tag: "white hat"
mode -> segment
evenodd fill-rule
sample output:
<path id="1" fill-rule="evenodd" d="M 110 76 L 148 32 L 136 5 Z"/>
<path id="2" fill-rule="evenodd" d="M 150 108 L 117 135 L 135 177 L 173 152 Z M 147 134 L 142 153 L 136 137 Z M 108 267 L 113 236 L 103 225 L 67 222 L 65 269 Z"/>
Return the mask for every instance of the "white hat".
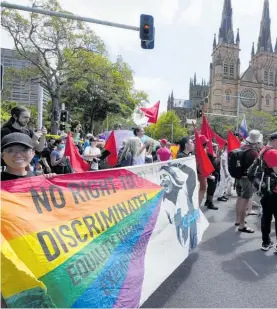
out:
<path id="1" fill-rule="evenodd" d="M 253 131 L 250 131 L 249 135 L 246 139 L 246 141 L 250 143 L 251 144 L 255 144 L 262 143 L 263 141 L 263 135 L 259 132 L 261 131 L 255 130 L 251 130 Z"/>

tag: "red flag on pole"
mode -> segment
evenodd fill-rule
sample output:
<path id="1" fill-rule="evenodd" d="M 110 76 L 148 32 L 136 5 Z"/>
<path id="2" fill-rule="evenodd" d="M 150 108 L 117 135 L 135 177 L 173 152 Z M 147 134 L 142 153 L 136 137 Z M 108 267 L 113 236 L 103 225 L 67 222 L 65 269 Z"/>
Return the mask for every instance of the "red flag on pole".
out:
<path id="1" fill-rule="evenodd" d="M 153 123 L 153 124 L 157 123 L 158 115 L 159 111 L 160 101 L 158 101 L 153 107 L 149 108 L 140 108 L 140 109 L 148 119 L 148 123 Z"/>
<path id="2" fill-rule="evenodd" d="M 219 136 L 219 135 L 214 132 L 213 131 L 213 136 L 215 139 L 218 145 L 220 150 L 222 150 L 227 143 L 227 141 Z"/>
<path id="3" fill-rule="evenodd" d="M 197 163 L 199 170 L 199 171 L 203 177 L 206 177 L 210 175 L 214 170 L 214 168 L 210 160 L 201 143 L 200 139 L 199 134 L 195 128 L 195 141 L 196 159 Z"/>
<path id="4" fill-rule="evenodd" d="M 69 132 L 67 136 L 67 139 L 65 151 L 65 156 L 68 156 L 70 161 L 71 166 L 73 170 L 79 173 L 86 171 L 89 171 L 90 167 L 90 165 L 84 161 L 79 152 L 77 148 L 74 144 L 74 142 L 70 132 Z"/>
<path id="5" fill-rule="evenodd" d="M 212 141 L 214 133 L 209 124 L 207 119 L 205 115 L 203 115 L 203 120 L 201 130 L 201 134 L 205 136 L 209 140 L 207 150 L 211 155 L 215 156 L 213 148 Z"/>
<path id="6" fill-rule="evenodd" d="M 107 158 L 107 162 L 109 166 L 113 167 L 117 164 L 118 160 L 118 156 L 116 148 L 116 143 L 115 138 L 114 131 L 112 131 L 105 145 L 105 150 L 109 151 L 110 153 Z"/>
<path id="7" fill-rule="evenodd" d="M 230 131 L 228 131 L 228 153 L 229 153 L 234 150 L 240 148 L 240 142 L 234 134 Z"/>

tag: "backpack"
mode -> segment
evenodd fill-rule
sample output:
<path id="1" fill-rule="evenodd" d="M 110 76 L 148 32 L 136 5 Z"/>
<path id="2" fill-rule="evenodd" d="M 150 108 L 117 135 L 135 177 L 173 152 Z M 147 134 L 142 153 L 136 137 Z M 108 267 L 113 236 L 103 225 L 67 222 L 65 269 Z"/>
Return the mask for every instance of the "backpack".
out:
<path id="1" fill-rule="evenodd" d="M 231 176 L 232 177 L 236 179 L 241 179 L 244 174 L 245 171 L 243 167 L 243 163 L 246 152 L 247 152 L 252 149 L 242 150 L 241 147 L 230 152 L 228 159 L 228 170 Z"/>
<path id="2" fill-rule="evenodd" d="M 266 150 L 261 153 L 259 157 L 255 159 L 255 160 L 248 170 L 247 173 L 248 178 L 253 184 L 254 189 L 259 195 L 271 194 L 273 193 L 277 185 L 277 177 L 276 173 L 274 173 L 273 169 L 269 168 L 263 158 L 264 154 L 271 148 L 267 148 Z"/>

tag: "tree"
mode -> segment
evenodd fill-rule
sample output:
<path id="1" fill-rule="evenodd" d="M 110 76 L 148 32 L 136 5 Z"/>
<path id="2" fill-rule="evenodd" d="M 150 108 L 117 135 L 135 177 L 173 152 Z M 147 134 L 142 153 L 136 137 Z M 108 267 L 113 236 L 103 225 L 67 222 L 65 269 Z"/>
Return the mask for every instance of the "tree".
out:
<path id="1" fill-rule="evenodd" d="M 30 61 L 36 70 L 36 76 L 44 81 L 46 89 L 48 90 L 52 100 L 52 110 L 51 125 L 53 134 L 58 132 L 58 122 L 60 110 L 60 99 L 63 88 L 66 84 L 67 77 L 70 72 L 79 71 L 78 68 L 72 66 L 72 62 L 68 57 L 75 57 L 78 52 L 85 49 L 90 50 L 92 45 L 96 52 L 101 53 L 105 53 L 105 47 L 103 43 L 89 27 L 85 26 L 82 22 L 33 13 L 28 14 L 28 18 L 26 18 L 15 10 L 11 9 L 4 9 L 2 12 L 2 17 L 1 21 L 2 25 L 12 37 L 17 51 L 22 57 Z M 57 0 L 39 0 L 32 3 L 37 6 L 43 9 L 54 11 L 63 11 Z M 77 80 L 81 77 L 75 74 L 74 78 Z M 90 67 L 85 69 L 89 71 Z"/>
<path id="2" fill-rule="evenodd" d="M 145 129 L 146 134 L 150 136 L 155 139 L 160 139 L 165 138 L 171 141 L 172 142 L 177 142 L 183 137 L 188 135 L 188 134 L 187 130 L 183 127 L 181 126 L 181 122 L 180 118 L 176 115 L 175 111 L 168 111 L 160 116 L 156 124 L 153 124 L 149 126 Z"/>
<path id="3" fill-rule="evenodd" d="M 276 131 L 277 131 L 277 117 L 273 115 L 263 111 L 254 111 L 247 114 L 246 115 L 247 122 L 248 128 L 249 131 L 255 129 L 261 131 L 265 138 L 269 137 L 270 134 Z"/>
<path id="4" fill-rule="evenodd" d="M 79 51 L 80 57 L 74 58 L 70 57 L 74 67 L 91 67 L 90 71 L 77 73 L 77 75 L 83 75 L 77 82 L 74 77 L 76 72 L 72 72 L 72 75 L 68 75 L 67 85 L 62 92 L 62 99 L 75 119 L 82 122 L 87 132 L 97 131 L 97 126 L 101 128 L 101 125 L 108 115 L 117 114 L 126 118 L 130 118 L 135 108 L 148 100 L 147 95 L 142 91 L 136 91 L 134 88 L 133 74 L 131 68 L 119 56 L 115 64 L 102 55 L 85 51 Z M 83 61 L 78 65 L 79 61 Z"/>

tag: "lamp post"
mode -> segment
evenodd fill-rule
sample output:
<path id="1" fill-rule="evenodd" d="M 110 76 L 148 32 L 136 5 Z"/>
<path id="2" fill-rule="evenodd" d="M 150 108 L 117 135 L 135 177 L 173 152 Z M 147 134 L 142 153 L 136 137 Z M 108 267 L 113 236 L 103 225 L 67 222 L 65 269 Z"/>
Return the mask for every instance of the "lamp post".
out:
<path id="1" fill-rule="evenodd" d="M 211 115 L 212 115 L 224 117 L 228 117 L 237 118 L 236 121 L 236 127 L 238 132 L 239 126 L 240 109 L 241 99 L 245 99 L 251 101 L 251 100 L 255 100 L 254 98 L 242 97 L 239 92 L 238 92 L 236 96 L 234 96 L 228 95 L 228 97 L 232 98 L 236 98 L 237 100 L 237 105 L 236 116 L 226 115 L 217 114 L 211 113 L 206 113 L 204 114 Z M 225 97 L 226 95 L 216 95 L 218 96 Z"/>

